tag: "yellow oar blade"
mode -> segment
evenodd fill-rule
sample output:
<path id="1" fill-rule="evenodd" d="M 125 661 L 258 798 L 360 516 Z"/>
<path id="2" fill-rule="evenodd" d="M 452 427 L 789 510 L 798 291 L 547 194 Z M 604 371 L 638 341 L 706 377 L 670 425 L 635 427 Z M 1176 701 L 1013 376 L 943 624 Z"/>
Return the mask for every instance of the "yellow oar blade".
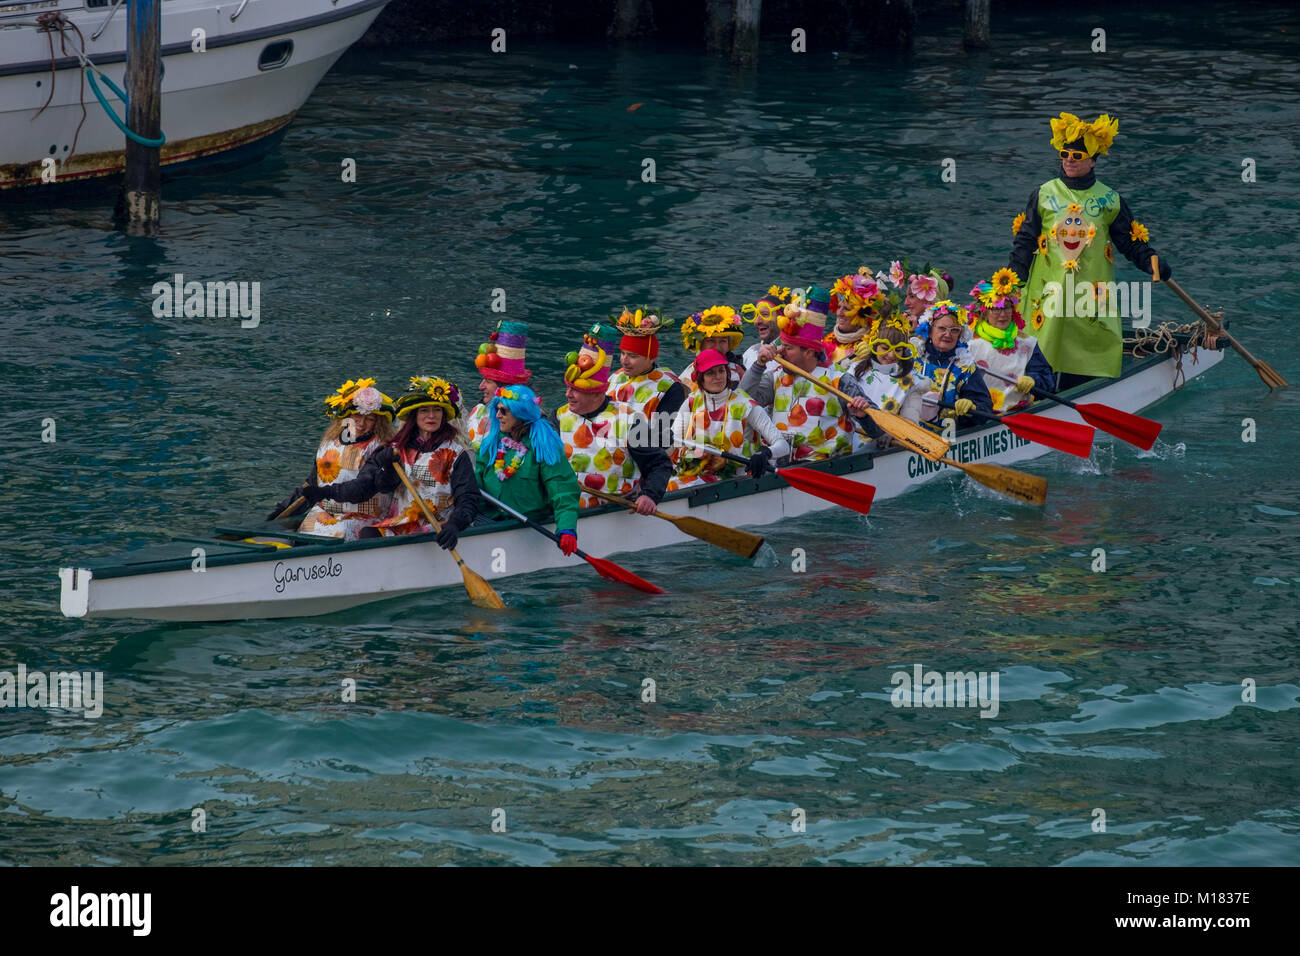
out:
<path id="1" fill-rule="evenodd" d="M 1040 507 L 1045 505 L 1047 490 L 1047 482 L 1045 478 L 1001 466 L 989 464 L 967 464 L 944 458 L 943 463 L 953 466 L 963 471 L 976 481 L 1002 494 L 1020 501 Z"/>
<path id="2" fill-rule="evenodd" d="M 868 414 L 879 427 L 902 445 L 933 461 L 940 461 L 950 448 L 950 443 L 939 435 L 911 422 L 905 418 L 875 409 L 868 409 Z"/>
<path id="3" fill-rule="evenodd" d="M 690 516 L 678 516 L 659 513 L 661 517 L 666 518 L 674 523 L 678 529 L 691 536 L 746 558 L 752 558 L 764 543 L 764 537 Z"/>

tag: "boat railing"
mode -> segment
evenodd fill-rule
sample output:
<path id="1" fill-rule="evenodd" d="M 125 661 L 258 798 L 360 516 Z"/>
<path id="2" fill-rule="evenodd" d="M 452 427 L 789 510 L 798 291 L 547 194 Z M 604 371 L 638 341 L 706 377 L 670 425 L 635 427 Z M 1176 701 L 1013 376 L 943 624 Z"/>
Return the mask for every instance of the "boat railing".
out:
<path id="1" fill-rule="evenodd" d="M 114 0 L 112 7 L 108 15 L 100 26 L 90 37 L 91 41 L 96 41 L 103 33 L 107 28 L 122 3 L 122 0 Z"/>

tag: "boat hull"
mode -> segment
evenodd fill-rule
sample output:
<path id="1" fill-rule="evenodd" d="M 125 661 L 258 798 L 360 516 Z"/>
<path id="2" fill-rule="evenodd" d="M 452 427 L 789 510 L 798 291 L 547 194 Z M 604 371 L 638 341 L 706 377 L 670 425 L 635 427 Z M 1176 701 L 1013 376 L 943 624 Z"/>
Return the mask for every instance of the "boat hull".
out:
<path id="1" fill-rule="evenodd" d="M 388 0 L 293 0 L 291 17 L 265 0 L 252 0 L 233 25 L 229 18 L 235 7 L 177 0 L 164 6 L 163 29 L 162 127 L 168 141 L 160 149 L 160 163 L 169 173 L 229 153 L 255 154 L 254 145 L 270 148 L 342 53 L 364 33 Z M 124 134 L 113 124 L 82 79 L 76 58 L 58 58 L 52 82 L 47 36 L 29 28 L 0 30 L 0 186 L 0 190 L 44 190 L 119 175 L 125 166 Z M 81 27 L 91 59 L 119 86 L 124 88 L 125 15 L 120 12 L 97 42 L 88 41 L 105 16 L 103 9 L 67 12 L 70 19 Z M 259 69 L 259 58 L 270 45 L 291 41 L 292 51 L 282 68 Z M 206 30 L 206 50 L 196 53 L 191 46 L 191 31 Z M 124 105 L 104 88 L 110 104 L 124 117 Z"/>
<path id="2" fill-rule="evenodd" d="M 208 621 L 321 615 L 417 591 L 463 585 L 457 566 L 428 535 L 415 538 L 317 545 L 211 559 L 200 572 L 196 560 L 172 560 L 155 568 L 147 564 L 61 570 L 63 614 L 72 617 L 112 617 L 172 621 Z M 756 528 L 837 505 L 793 489 L 771 475 L 757 482 L 745 479 L 670 494 L 659 507 L 670 514 L 688 514 L 727 526 Z M 466 564 L 490 580 L 582 564 L 577 557 L 565 558 L 549 540 L 525 527 L 473 528 L 461 536 L 458 549 Z M 583 547 L 596 558 L 689 542 L 670 522 L 650 520 L 619 509 L 601 509 L 580 518 L 579 531 Z M 815 465 L 853 481 L 875 485 L 875 502 L 895 497 L 949 469 L 900 448 L 875 455 L 859 454 Z M 1087 386 L 1079 397 L 1134 413 L 1173 392 L 1176 359 L 1156 357 L 1135 362 L 1122 378 Z M 950 456 L 962 462 L 1015 463 L 1045 455 L 1050 449 L 1023 441 L 999 424 L 964 433 L 952 446 Z M 1182 357 L 1183 375 L 1190 381 L 1222 361 L 1222 352 L 1204 350 Z M 1069 407 L 1052 404 L 1034 408 L 1036 413 L 1055 419 L 1082 421 Z"/>

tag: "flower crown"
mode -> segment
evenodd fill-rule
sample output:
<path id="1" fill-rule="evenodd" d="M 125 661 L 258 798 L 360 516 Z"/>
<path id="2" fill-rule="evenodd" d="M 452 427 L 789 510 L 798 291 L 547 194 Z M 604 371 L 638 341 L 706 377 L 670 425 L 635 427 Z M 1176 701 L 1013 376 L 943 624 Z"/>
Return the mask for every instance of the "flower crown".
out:
<path id="1" fill-rule="evenodd" d="M 409 379 L 409 391 L 414 392 L 423 392 L 436 402 L 459 406 L 460 402 L 460 392 L 457 386 L 442 378 L 429 376 L 414 376 Z"/>
<path id="2" fill-rule="evenodd" d="M 995 272 L 989 281 L 980 281 L 970 292 L 971 297 L 987 308 L 1004 308 L 1018 304 L 1020 297 L 1020 278 L 1017 273 L 1007 267 Z"/>
<path id="3" fill-rule="evenodd" d="M 1091 123 L 1082 120 L 1073 114 L 1062 112 L 1059 118 L 1050 120 L 1052 135 L 1051 144 L 1056 151 L 1064 148 L 1066 144 L 1082 139 L 1086 150 L 1090 156 L 1106 155 L 1118 131 L 1118 121 L 1113 119 L 1107 114 L 1101 114 Z"/>
<path id="4" fill-rule="evenodd" d="M 717 305 L 690 316 L 682 325 L 681 335 L 684 347 L 689 350 L 698 352 L 705 338 L 725 336 L 734 337 L 733 345 L 738 344 L 743 337 L 743 329 L 740 316 L 731 307 L 724 305 Z"/>
<path id="5" fill-rule="evenodd" d="M 527 397 L 510 388 L 504 387 L 498 387 L 494 396 L 510 401 L 518 401 L 523 400 Z M 534 404 L 540 407 L 542 403 L 541 397 L 535 394 L 530 398 Z"/>
<path id="6" fill-rule="evenodd" d="M 621 315 L 608 315 L 611 321 L 622 334 L 643 337 L 653 336 L 671 327 L 676 320 L 659 315 L 659 310 L 642 304 L 633 311 L 624 306 Z"/>
<path id="7" fill-rule="evenodd" d="M 349 380 L 339 387 L 335 393 L 324 400 L 329 414 L 338 417 L 343 417 L 349 414 L 371 414 L 377 412 L 383 405 L 386 397 L 375 387 L 375 378 L 364 378 L 355 381 Z"/>

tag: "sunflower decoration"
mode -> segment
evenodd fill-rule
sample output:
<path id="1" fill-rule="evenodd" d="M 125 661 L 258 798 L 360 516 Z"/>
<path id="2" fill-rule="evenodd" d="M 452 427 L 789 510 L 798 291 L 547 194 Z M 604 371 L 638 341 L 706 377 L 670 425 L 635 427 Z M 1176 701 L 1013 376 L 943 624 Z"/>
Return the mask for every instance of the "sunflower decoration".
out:
<path id="1" fill-rule="evenodd" d="M 1114 263 L 1113 246 L 1109 242 L 1105 244 L 1104 253 L 1106 261 L 1112 264 Z"/>
<path id="2" fill-rule="evenodd" d="M 992 400 L 993 407 L 995 412 L 999 412 L 1003 409 L 1005 402 L 1005 391 L 990 386 L 988 389 Z"/>
<path id="3" fill-rule="evenodd" d="M 881 402 L 881 408 L 885 411 L 892 414 L 897 414 L 900 406 L 900 404 L 897 399 L 891 396 L 885 396 Z"/>
<path id="4" fill-rule="evenodd" d="M 994 298 L 1002 298 L 1013 293 L 1020 282 L 1020 278 L 1017 273 L 1009 268 L 1004 267 L 993 274 L 991 278 L 992 290 Z"/>
<path id="5" fill-rule="evenodd" d="M 344 418 L 354 414 L 372 414 L 378 412 L 389 414 L 383 410 L 391 405 L 391 399 L 375 388 L 375 378 L 363 378 L 358 380 L 349 380 L 339 387 L 334 394 L 325 399 L 327 414 L 335 418 Z"/>
<path id="6" fill-rule="evenodd" d="M 1013 236 L 1018 234 L 1026 218 L 1025 214 L 1022 212 L 1013 219 L 1012 228 Z"/>
<path id="7" fill-rule="evenodd" d="M 1134 219 L 1130 226 L 1130 239 L 1136 241 L 1149 242 L 1149 234 L 1148 230 L 1144 225 Z"/>
<path id="8" fill-rule="evenodd" d="M 1042 328 L 1045 321 L 1045 316 L 1040 306 L 1036 303 L 1033 311 L 1031 315 L 1031 326 L 1036 333 Z"/>
<path id="9" fill-rule="evenodd" d="M 855 328 L 866 327 L 876 318 L 882 314 L 886 299 L 882 292 L 879 281 L 860 270 L 858 274 L 843 276 L 832 285 L 831 292 L 848 314 Z"/>
<path id="10" fill-rule="evenodd" d="M 1037 254 L 1046 256 L 1048 251 L 1048 235 L 1045 233 L 1040 233 L 1037 240 Z"/>
<path id="11" fill-rule="evenodd" d="M 408 399 L 415 393 L 421 393 L 428 396 L 432 404 L 443 408 L 447 415 L 452 418 L 457 417 L 461 399 L 459 389 L 455 385 L 442 378 L 431 376 L 412 376 L 409 381 L 409 394 L 405 396 L 407 408 L 419 406 L 420 402 L 412 403 Z"/>
<path id="12" fill-rule="evenodd" d="M 741 318 L 730 306 L 716 305 L 691 316 L 683 322 L 681 333 L 683 345 L 687 350 L 698 353 L 704 340 L 708 338 L 725 336 L 731 339 L 730 347 L 734 349 L 743 340 L 743 328 Z"/>
<path id="13" fill-rule="evenodd" d="M 1074 259 L 1064 261 L 1063 266 L 1064 270 L 1068 272 L 1075 272 L 1078 266 L 1078 261 Z"/>
<path id="14" fill-rule="evenodd" d="M 337 478 L 340 472 L 341 458 L 339 451 L 335 448 L 330 448 L 320 457 L 316 461 L 316 469 L 319 480 L 324 484 L 330 484 Z"/>

